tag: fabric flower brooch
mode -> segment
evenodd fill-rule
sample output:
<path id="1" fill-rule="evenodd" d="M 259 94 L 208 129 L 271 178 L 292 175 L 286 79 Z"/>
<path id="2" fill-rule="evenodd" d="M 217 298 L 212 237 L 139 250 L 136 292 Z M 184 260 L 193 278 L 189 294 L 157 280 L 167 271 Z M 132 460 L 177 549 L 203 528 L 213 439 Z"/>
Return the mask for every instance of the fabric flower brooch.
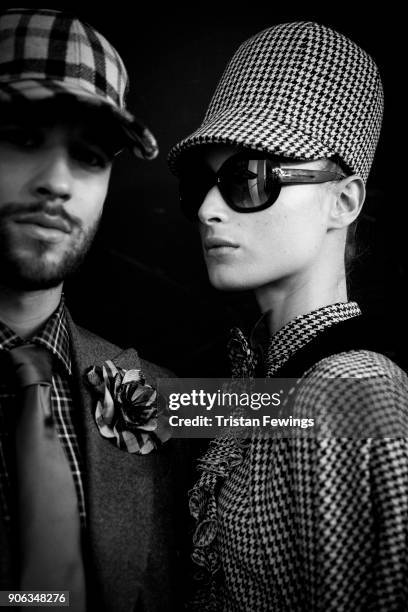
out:
<path id="1" fill-rule="evenodd" d="M 116 366 L 112 361 L 105 361 L 102 366 L 93 366 L 87 371 L 86 376 L 88 383 L 94 390 L 98 398 L 95 413 L 96 423 L 102 436 L 111 440 L 121 449 L 130 453 L 147 454 L 160 446 L 171 437 L 171 431 L 165 409 L 165 402 L 153 387 L 145 382 L 144 375 L 140 369 L 126 370 Z"/>

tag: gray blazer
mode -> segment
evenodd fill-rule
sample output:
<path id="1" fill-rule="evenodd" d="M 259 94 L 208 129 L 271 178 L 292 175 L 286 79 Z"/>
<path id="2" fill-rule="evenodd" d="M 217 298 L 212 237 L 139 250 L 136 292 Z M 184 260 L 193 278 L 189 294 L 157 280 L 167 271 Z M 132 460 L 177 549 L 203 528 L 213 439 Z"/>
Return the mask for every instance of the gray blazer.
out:
<path id="1" fill-rule="evenodd" d="M 80 406 L 81 422 L 80 445 L 83 450 L 85 469 L 84 484 L 87 506 L 87 541 L 85 545 L 85 558 L 88 574 L 90 607 L 115 612 L 152 612 L 181 610 L 183 555 L 185 524 L 188 461 L 181 443 L 172 439 L 159 450 L 144 456 L 131 454 L 119 449 L 101 436 L 94 420 L 95 401 L 84 381 L 84 373 L 91 366 L 110 359 L 124 369 L 142 367 L 148 382 L 154 383 L 155 378 L 171 376 L 169 372 L 141 359 L 134 349 L 124 350 L 76 326 L 68 314 L 73 360 L 74 399 Z M 7 589 L 12 583 L 12 556 L 14 552 L 11 540 L 0 517 L 0 588 Z"/>

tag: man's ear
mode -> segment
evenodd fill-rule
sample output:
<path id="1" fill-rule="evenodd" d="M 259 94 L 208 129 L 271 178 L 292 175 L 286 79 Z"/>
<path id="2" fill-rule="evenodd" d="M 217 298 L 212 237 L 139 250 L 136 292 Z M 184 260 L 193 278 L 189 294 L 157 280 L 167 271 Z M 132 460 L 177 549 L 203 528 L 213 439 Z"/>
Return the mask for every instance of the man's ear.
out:
<path id="1" fill-rule="evenodd" d="M 358 216 L 365 200 L 366 192 L 364 182 L 360 176 L 356 175 L 352 175 L 341 180 L 336 183 L 335 190 L 335 199 L 331 208 L 329 216 L 329 229 L 336 229 L 349 226 Z"/>

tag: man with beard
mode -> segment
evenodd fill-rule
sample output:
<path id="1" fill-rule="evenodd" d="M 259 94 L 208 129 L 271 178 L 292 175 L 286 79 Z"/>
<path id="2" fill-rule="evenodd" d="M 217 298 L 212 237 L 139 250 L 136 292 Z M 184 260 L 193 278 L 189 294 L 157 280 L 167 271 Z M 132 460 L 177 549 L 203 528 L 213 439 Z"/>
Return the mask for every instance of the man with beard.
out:
<path id="1" fill-rule="evenodd" d="M 182 481 L 179 465 L 180 454 L 155 406 L 154 379 L 168 373 L 140 359 L 134 350 L 125 351 L 75 326 L 65 306 L 62 293 L 63 281 L 81 262 L 95 235 L 106 196 L 114 155 L 126 145 L 142 158 L 151 159 L 158 153 L 154 137 L 126 110 L 124 97 L 127 87 L 127 75 L 122 60 L 109 42 L 89 25 L 68 14 L 52 9 L 10 9 L 0 17 L 0 510 L 0 590 L 69 592 L 71 609 L 142 610 L 179 610 L 175 577 L 179 558 L 177 492 Z M 30 600 L 37 605 L 51 601 L 34 594 Z M 57 603 L 67 603 L 66 594 Z"/>

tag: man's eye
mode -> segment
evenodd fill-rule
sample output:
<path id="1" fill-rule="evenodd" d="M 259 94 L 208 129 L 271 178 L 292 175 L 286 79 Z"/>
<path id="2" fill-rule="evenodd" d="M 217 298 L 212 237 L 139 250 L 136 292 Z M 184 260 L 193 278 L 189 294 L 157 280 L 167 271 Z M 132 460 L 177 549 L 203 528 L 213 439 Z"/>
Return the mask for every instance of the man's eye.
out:
<path id="1" fill-rule="evenodd" d="M 78 145 L 72 149 L 72 156 L 78 161 L 82 164 L 91 168 L 98 169 L 106 169 L 112 162 L 112 156 L 98 148 L 94 148 L 89 146 L 83 145 Z"/>
<path id="2" fill-rule="evenodd" d="M 0 141 L 20 148 L 27 149 L 34 148 L 40 145 L 42 141 L 41 134 L 32 129 L 20 127 L 5 127 L 0 129 Z"/>

